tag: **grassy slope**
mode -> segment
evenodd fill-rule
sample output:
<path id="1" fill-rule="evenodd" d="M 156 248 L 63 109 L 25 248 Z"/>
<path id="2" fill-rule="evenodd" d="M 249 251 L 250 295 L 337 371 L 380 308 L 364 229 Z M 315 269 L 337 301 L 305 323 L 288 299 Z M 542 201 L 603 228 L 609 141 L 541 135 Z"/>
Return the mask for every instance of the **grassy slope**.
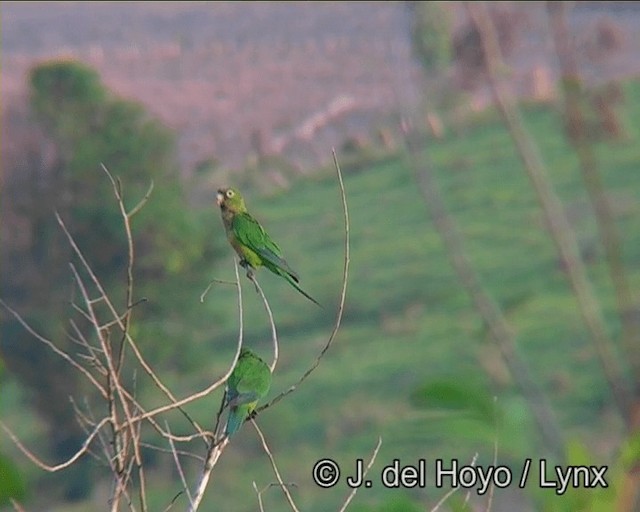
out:
<path id="1" fill-rule="evenodd" d="M 366 456 L 380 434 L 385 438 L 376 468 L 398 457 L 409 463 L 420 457 L 472 457 L 474 441 L 466 443 L 464 425 L 447 437 L 436 420 L 409 406 L 408 394 L 425 379 L 443 377 L 486 383 L 477 355 L 489 353 L 484 332 L 454 276 L 412 177 L 401 157 L 345 176 L 351 219 L 352 263 L 344 325 L 333 348 L 315 374 L 293 395 L 260 418 L 286 479 L 298 482 L 297 496 L 305 509 L 324 510 L 347 494 L 344 486 L 321 491 L 310 482 L 310 470 L 316 459 L 329 455 L 351 467 L 355 458 Z M 432 145 L 430 151 L 446 201 L 460 225 L 476 268 L 518 332 L 520 349 L 550 396 L 561 424 L 574 436 L 602 450 L 604 434 L 618 425 L 610 419 L 611 400 L 551 241 L 546 235 L 540 210 L 507 134 L 496 120 L 484 119 L 457 136 Z M 290 385 L 313 360 L 329 332 L 339 288 L 342 262 L 342 239 L 339 194 L 336 179 L 329 173 L 297 184 L 291 191 L 267 198 L 249 197 L 249 205 L 282 246 L 290 263 L 299 271 L 304 287 L 327 307 L 323 312 L 276 279 L 262 273 L 262 283 L 272 301 L 281 336 L 281 360 L 275 377 L 274 392 Z M 557 114 L 537 107 L 527 112 L 527 122 L 541 148 L 552 179 L 569 211 L 582 247 L 597 246 L 595 226 L 575 162 L 559 131 Z M 636 263 L 640 254 L 639 176 L 635 170 L 639 154 L 633 140 L 598 147 L 604 178 L 620 214 L 617 221 L 624 235 L 625 253 L 636 286 L 640 279 Z M 255 478 L 260 486 L 274 480 L 248 426 L 225 455 L 209 498 L 254 506 L 249 483 Z M 260 304 L 249 286 L 245 286 L 248 343 L 268 354 L 268 330 Z M 588 269 L 600 296 L 613 336 L 618 332 L 611 291 L 600 248 Z M 500 402 L 517 418 L 511 420 L 528 429 L 524 406 L 508 385 L 497 391 Z M 226 308 L 233 318 L 233 304 L 216 291 L 210 298 L 212 309 Z M 358 499 L 365 503 L 389 492 L 379 487 L 362 491 Z M 234 324 L 215 337 L 218 343 L 233 344 Z M 532 456 L 533 439 L 528 439 L 525 447 L 515 448 L 517 456 Z M 275 510 L 280 508 L 279 493 L 272 489 L 267 496 Z M 638 88 L 629 91 L 628 107 L 638 106 Z M 640 119 L 640 112 L 628 116 L 629 121 Z"/>
<path id="2" fill-rule="evenodd" d="M 479 358 L 494 361 L 483 328 L 456 280 L 406 163 L 401 156 L 356 172 L 344 171 L 351 218 L 352 254 L 348 297 L 343 326 L 334 345 L 314 375 L 295 393 L 259 418 L 285 480 L 299 484 L 293 495 L 304 510 L 330 510 L 349 492 L 343 484 L 329 490 L 318 489 L 310 480 L 311 468 L 317 459 L 329 456 L 344 464 L 347 475 L 356 457 L 367 457 L 380 434 L 384 439 L 375 472 L 396 457 L 409 464 L 421 456 L 431 462 L 436 456 L 470 459 L 483 442 L 473 440 L 475 431 L 461 422 L 456 430 L 410 405 L 408 398 L 413 389 L 429 378 L 450 378 L 488 384 Z M 549 394 L 562 425 L 573 435 L 591 443 L 605 458 L 603 436 L 619 426 L 610 420 L 611 401 L 570 290 L 542 222 L 542 216 L 516 153 L 500 123 L 489 116 L 430 148 L 442 192 L 463 233 L 477 271 L 516 329 L 522 353 Z M 296 184 L 290 191 L 269 197 L 248 196 L 248 205 L 282 247 L 289 262 L 302 276 L 302 286 L 326 306 L 323 312 L 280 280 L 261 271 L 260 281 L 270 299 L 279 329 L 281 354 L 271 396 L 295 382 L 316 356 L 330 332 L 341 279 L 343 234 L 339 192 L 335 176 L 328 172 Z M 527 123 L 539 144 L 553 181 L 571 214 L 582 246 L 597 245 L 595 229 L 575 161 L 559 131 L 557 114 L 537 107 L 527 112 Z M 206 498 L 215 510 L 254 510 L 257 504 L 250 483 L 255 480 L 259 488 L 275 480 L 251 427 L 247 425 L 224 454 Z M 625 254 L 637 290 L 640 280 L 640 223 L 638 151 L 634 140 L 598 147 L 603 176 L 620 212 L 618 223 L 624 236 Z M 203 313 L 212 317 L 211 337 L 196 349 L 207 367 L 200 374 L 166 376 L 179 395 L 205 386 L 225 368 L 238 333 L 234 289 L 219 285 L 209 294 Z M 268 326 L 260 301 L 244 279 L 246 343 L 268 356 L 270 347 Z M 618 332 L 609 282 L 599 248 L 588 269 L 602 300 L 612 335 Z M 496 391 L 500 402 L 526 434 L 530 428 L 521 402 L 508 383 Z M 152 510 L 161 510 L 178 490 L 178 480 L 169 469 L 163 470 L 172 483 L 152 497 Z M 640 115 L 640 87 L 628 93 L 630 129 L 638 131 Z M 376 502 L 397 491 L 384 490 L 374 479 L 374 488 L 360 491 L 359 503 Z M 202 422 L 210 422 L 218 398 L 191 406 L 191 412 Z M 265 494 L 266 510 L 285 510 L 279 491 L 272 489 Z M 514 448 L 515 457 L 538 456 L 530 451 L 535 439 Z M 231 250 L 228 259 L 216 277 L 232 278 Z M 433 502 L 440 491 L 415 491 L 419 500 Z M 215 218 L 213 237 L 223 237 L 222 227 Z M 187 469 L 194 476 L 198 464 Z"/>

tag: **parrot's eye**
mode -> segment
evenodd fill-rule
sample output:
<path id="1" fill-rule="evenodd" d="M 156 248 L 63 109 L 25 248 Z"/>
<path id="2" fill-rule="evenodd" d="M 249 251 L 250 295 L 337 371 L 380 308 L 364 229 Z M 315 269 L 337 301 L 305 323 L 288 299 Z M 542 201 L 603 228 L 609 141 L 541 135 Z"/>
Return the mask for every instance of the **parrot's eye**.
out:
<path id="1" fill-rule="evenodd" d="M 227 190 L 226 193 L 227 198 L 232 198 L 235 194 L 233 190 Z"/>

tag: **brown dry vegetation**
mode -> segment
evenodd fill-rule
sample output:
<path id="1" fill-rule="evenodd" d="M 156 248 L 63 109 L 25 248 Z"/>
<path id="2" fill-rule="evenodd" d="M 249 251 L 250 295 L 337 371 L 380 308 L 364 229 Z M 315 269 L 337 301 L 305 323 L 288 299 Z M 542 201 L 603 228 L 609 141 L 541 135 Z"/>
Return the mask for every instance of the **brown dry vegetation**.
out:
<path id="1" fill-rule="evenodd" d="M 385 117 L 410 103 L 405 84 L 417 76 L 416 64 L 412 61 L 409 45 L 409 11 L 403 3 L 285 2 L 246 3 L 64 2 L 2 2 L 2 92 L 5 115 L 3 123 L 4 154 L 10 153 L 19 130 L 6 128 L 22 108 L 26 72 L 38 60 L 56 57 L 77 58 L 95 67 L 116 93 L 139 101 L 179 133 L 179 158 L 185 172 L 190 172 L 201 160 L 212 159 L 226 166 L 242 166 L 256 149 L 255 139 L 266 154 L 281 154 L 301 168 L 329 160 L 331 146 L 337 147 L 350 137 L 368 137 Z M 638 9 L 615 3 L 608 5 L 593 4 L 573 9 L 573 22 L 600 27 L 615 40 L 617 52 L 584 71 L 593 77 L 637 73 L 638 24 Z M 523 94 L 540 94 L 531 90 L 553 82 L 550 43 L 543 29 L 545 13 L 542 4 L 512 6 L 512 15 L 521 27 L 510 58 Z M 583 44 L 593 54 L 595 41 L 584 40 Z M 545 84 L 538 86 L 531 77 L 540 74 Z M 481 95 L 474 102 L 480 109 L 485 103 Z"/>

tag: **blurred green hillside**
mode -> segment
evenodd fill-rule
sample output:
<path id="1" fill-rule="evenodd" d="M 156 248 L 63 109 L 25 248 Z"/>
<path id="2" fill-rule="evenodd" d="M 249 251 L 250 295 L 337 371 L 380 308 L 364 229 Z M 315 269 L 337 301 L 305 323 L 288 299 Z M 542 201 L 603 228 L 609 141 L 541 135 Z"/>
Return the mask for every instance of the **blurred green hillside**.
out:
<path id="1" fill-rule="evenodd" d="M 385 490 L 374 476 L 395 458 L 409 465 L 424 457 L 429 468 L 436 457 L 469 462 L 478 451 L 478 464 L 492 464 L 494 431 L 462 412 L 442 412 L 414 406 L 411 397 L 420 386 L 431 381 L 458 382 L 493 395 L 504 414 L 498 425 L 498 462 L 519 467 L 526 457 L 544 457 L 526 406 L 512 384 L 467 297 L 455 278 L 405 155 L 400 153 L 342 168 L 351 220 L 351 267 L 344 320 L 336 341 L 318 368 L 296 392 L 258 416 L 285 482 L 296 482 L 292 492 L 302 510 L 333 511 L 349 492 L 343 481 L 333 489 L 321 489 L 311 481 L 311 468 L 320 458 L 331 457 L 350 475 L 356 458 L 368 458 L 380 435 L 383 443 L 373 470 L 373 488 L 359 490 L 354 511 L 405 497 L 433 505 L 448 489 Z M 597 360 L 533 193 L 509 137 L 498 118 L 491 112 L 479 115 L 464 128 L 426 146 L 444 198 L 464 236 L 473 264 L 516 332 L 521 353 L 548 396 L 568 439 L 588 445 L 594 454 L 593 464 L 610 464 L 623 431 Z M 340 292 L 344 236 L 340 194 L 334 170 L 325 169 L 295 183 L 289 190 L 266 196 L 255 189 L 246 190 L 247 205 L 282 248 L 288 262 L 300 274 L 302 287 L 326 306 L 320 310 L 279 279 L 263 271 L 257 274 L 272 306 L 279 335 L 281 353 L 270 397 L 291 386 L 312 363 L 330 333 Z M 619 331 L 611 285 L 597 238 L 595 222 L 574 156 L 562 135 L 560 115 L 550 106 L 526 106 L 524 119 L 538 143 L 577 236 L 614 339 Z M 210 337 L 199 335 L 185 351 L 188 365 L 176 360 L 163 362 L 163 379 L 179 397 L 203 388 L 227 370 L 238 336 L 237 301 L 234 287 L 215 283 L 202 305 L 198 299 L 208 283 L 189 280 L 190 290 L 179 289 L 181 300 L 190 304 L 189 317 L 210 318 Z M 640 185 L 638 139 L 640 128 L 640 83 L 631 83 L 625 88 L 629 139 L 597 145 L 602 172 L 624 241 L 625 256 L 634 289 L 640 289 Z M 252 480 L 259 489 L 276 480 L 252 427 L 247 423 L 222 456 L 205 499 L 205 510 L 256 510 Z M 271 349 L 269 326 L 261 301 L 243 275 L 245 343 L 267 357 Z M 190 319 L 173 318 L 137 330 L 141 347 L 149 353 L 192 339 Z M 155 463 L 149 474 L 151 510 L 162 510 L 181 489 L 170 454 L 152 454 Z M 17 428 L 29 424 L 29 416 L 14 382 L 8 381 L 0 401 L 4 421 Z M 186 407 L 198 421 L 209 426 L 221 399 L 221 392 Z M 224 231 L 214 204 L 196 214 L 207 219 L 212 245 L 224 248 Z M 233 280 L 232 251 L 229 247 L 222 260 L 212 267 L 210 278 Z M 30 479 L 47 479 L 4 442 L 2 446 Z M 264 493 L 265 510 L 285 510 L 286 504 L 276 487 Z M 150 385 L 137 391 L 149 404 L 161 399 Z M 171 415 L 173 433 L 189 432 L 182 418 Z M 163 294 L 162 282 L 144 286 L 151 305 L 154 286 Z M 73 511 L 103 510 L 104 506 L 81 503 Z M 187 463 L 187 476 L 194 480 L 200 463 Z M 24 428 L 27 441 L 37 442 L 37 428 Z M 179 358 L 180 350 L 167 350 L 169 357 Z M 182 496 L 175 507 L 182 509 L 187 500 Z M 189 448 L 197 452 L 203 446 L 194 442 Z"/>

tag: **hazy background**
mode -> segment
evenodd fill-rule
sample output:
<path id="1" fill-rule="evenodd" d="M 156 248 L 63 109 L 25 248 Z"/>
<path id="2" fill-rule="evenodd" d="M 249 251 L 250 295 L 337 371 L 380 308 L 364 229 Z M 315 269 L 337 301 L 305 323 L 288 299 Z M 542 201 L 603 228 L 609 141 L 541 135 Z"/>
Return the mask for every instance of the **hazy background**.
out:
<path id="1" fill-rule="evenodd" d="M 211 278 L 233 279 L 232 256 L 213 200 L 218 186 L 242 186 L 251 211 L 265 224 L 308 291 L 326 307 L 322 311 L 265 271 L 258 274 L 276 315 L 281 353 L 270 397 L 291 386 L 312 363 L 330 333 L 338 300 L 343 260 L 341 201 L 330 154 L 334 147 L 342 164 L 351 216 L 352 266 L 343 328 L 316 372 L 294 393 L 258 417 L 285 480 L 299 485 L 292 491 L 301 510 L 337 510 L 350 490 L 344 485 L 322 490 L 310 480 L 311 467 L 321 457 L 335 457 L 349 474 L 357 457 L 368 458 L 379 436 L 384 440 L 372 475 L 397 457 L 407 464 L 443 457 L 491 465 L 498 438 L 498 462 L 519 470 L 525 458 L 554 457 L 540 437 L 529 407 L 455 273 L 405 150 L 405 134 L 420 140 L 417 155 L 430 165 L 443 202 L 465 241 L 471 266 L 513 330 L 519 352 L 550 405 L 568 463 L 612 466 L 610 495 L 588 490 L 560 498 L 535 486 L 498 490 L 491 510 L 607 510 L 620 501 L 628 470 L 638 463 L 637 439 L 624 426 L 567 279 L 567 262 L 559 257 L 513 142 L 495 110 L 478 55 L 479 42 L 462 3 L 445 3 L 454 51 L 446 65 L 426 73 L 411 47 L 417 7 L 410 2 L 2 2 L 2 220 L 1 299 L 70 354 L 78 350 L 69 340 L 71 302 L 79 300 L 67 264 L 75 260 L 52 213 L 58 210 L 112 295 L 123 305 L 126 247 L 112 187 L 100 169 L 101 162 L 122 179 L 127 206 L 135 204 L 153 179 L 156 189 L 134 224 L 136 295 L 148 301 L 136 307 L 132 331 L 141 348 L 177 397 L 205 388 L 227 369 L 237 336 L 236 297 L 232 287 L 215 286 L 203 305 L 198 299 Z M 586 94 L 582 105 L 594 126 L 592 146 L 620 236 L 628 284 L 635 298 L 640 284 L 640 186 L 638 136 L 640 132 L 640 2 L 574 2 L 567 15 Z M 616 360 L 626 368 L 623 329 L 592 203 L 583 184 L 580 162 L 564 131 L 559 69 L 544 2 L 505 2 L 491 6 L 508 69 L 505 75 L 559 195 L 598 300 Z M 47 462 L 68 459 L 84 440 L 68 396 L 100 418 L 103 412 L 86 385 L 2 309 L 0 418 Z M 7 493 L 17 497 L 27 510 L 106 511 L 111 482 L 106 469 L 91 458 L 54 476 L 31 465 L 6 436 L 0 444 L 0 473 L 17 491 L 0 487 L 0 506 L 10 510 Z M 247 424 L 226 450 L 214 472 L 204 503 L 212 510 L 256 510 L 252 480 L 261 488 L 276 480 L 253 430 Z M 82 74 L 108 106 L 89 115 L 70 98 L 45 89 L 44 103 L 38 105 L 29 73 L 50 61 L 77 61 L 98 74 Z M 449 488 L 435 490 L 429 473 L 427 489 L 389 490 L 378 485 L 360 490 L 350 510 L 362 512 L 430 510 Z M 164 510 L 182 487 L 170 454 L 147 450 L 149 510 Z M 245 279 L 245 342 L 267 358 L 270 350 L 269 329 L 261 303 Z M 209 426 L 222 397 L 217 393 L 186 407 L 201 424 Z M 165 402 L 148 379 L 140 378 L 136 390 L 148 408 Z M 286 509 L 280 491 L 265 491 L 265 510 Z M 166 415 L 174 432 L 190 434 L 189 425 L 178 415 Z M 193 487 L 201 464 L 184 459 L 188 480 Z M 470 503 L 482 511 L 487 499 L 474 495 Z M 193 442 L 184 448 L 202 456 L 203 445 Z M 462 492 L 446 506 L 462 507 Z M 184 495 L 173 509 L 185 509 Z M 150 432 L 149 443 L 162 443 Z"/>

